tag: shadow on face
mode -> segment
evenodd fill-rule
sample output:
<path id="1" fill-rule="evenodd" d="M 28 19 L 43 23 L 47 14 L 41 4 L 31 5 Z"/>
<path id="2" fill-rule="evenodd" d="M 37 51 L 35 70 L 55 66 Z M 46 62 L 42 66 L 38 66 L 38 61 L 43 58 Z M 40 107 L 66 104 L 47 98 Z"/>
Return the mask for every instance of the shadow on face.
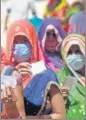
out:
<path id="1" fill-rule="evenodd" d="M 76 71 L 84 76 L 85 68 L 84 70 L 85 64 L 85 62 L 83 53 L 81 51 L 79 46 L 77 45 L 72 45 L 70 48 L 70 49 L 67 56 L 67 60 L 70 65 L 73 69 L 74 70 Z"/>
<path id="2" fill-rule="evenodd" d="M 59 43 L 58 42 L 58 34 L 56 34 L 54 29 L 49 29 L 48 31 L 47 29 L 46 35 L 45 46 L 45 50 L 49 51 L 47 52 L 52 52 L 52 53 L 56 51 L 56 48 Z"/>
<path id="3" fill-rule="evenodd" d="M 29 43 L 29 41 L 27 37 L 23 35 L 18 35 L 16 36 L 15 36 L 14 40 L 14 44 L 25 44 Z"/>
<path id="4" fill-rule="evenodd" d="M 69 53 L 68 51 L 68 55 L 77 54 L 82 54 L 82 53 L 79 46 L 77 45 L 72 45 L 70 48 Z"/>

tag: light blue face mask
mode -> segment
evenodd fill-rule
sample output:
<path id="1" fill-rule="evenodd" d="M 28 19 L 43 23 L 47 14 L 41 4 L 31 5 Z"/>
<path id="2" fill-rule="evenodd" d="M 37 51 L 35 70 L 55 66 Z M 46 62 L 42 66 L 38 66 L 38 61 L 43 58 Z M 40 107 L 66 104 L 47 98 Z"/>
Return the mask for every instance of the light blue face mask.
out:
<path id="1" fill-rule="evenodd" d="M 73 69 L 73 70 L 77 71 L 83 68 L 85 64 L 85 59 L 83 55 L 79 54 L 75 54 L 71 55 L 68 55 L 67 60 L 70 65 Z"/>
<path id="2" fill-rule="evenodd" d="M 26 62 L 29 58 L 31 55 L 31 49 L 32 51 L 31 46 L 30 44 L 15 44 L 13 55 L 14 56 L 16 61 L 19 62 Z"/>

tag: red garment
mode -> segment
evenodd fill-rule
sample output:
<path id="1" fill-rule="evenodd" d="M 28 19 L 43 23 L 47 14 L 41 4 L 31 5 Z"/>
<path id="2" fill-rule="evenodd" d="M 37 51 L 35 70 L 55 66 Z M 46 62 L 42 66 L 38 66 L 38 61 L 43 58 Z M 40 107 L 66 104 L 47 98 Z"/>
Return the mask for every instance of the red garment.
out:
<path id="1" fill-rule="evenodd" d="M 11 25 L 9 29 L 8 30 L 7 34 L 6 49 L 6 56 L 11 63 L 12 63 L 12 57 L 11 59 L 12 55 L 11 52 L 12 54 L 12 49 L 13 45 L 14 37 L 18 35 L 26 35 L 24 36 L 28 37 L 28 39 L 30 42 L 33 47 L 34 45 L 33 49 L 32 60 L 31 58 L 32 61 L 30 62 L 35 62 L 39 61 L 43 58 L 42 54 L 40 50 L 40 48 L 38 44 L 36 32 L 35 28 L 33 27 L 31 23 L 25 20 L 20 20 L 16 21 L 12 24 Z"/>
<path id="2" fill-rule="evenodd" d="M 52 5 L 53 4 L 55 0 L 49 0 L 49 4 Z"/>
<path id="3" fill-rule="evenodd" d="M 63 27 L 66 33 L 68 33 L 69 28 L 69 24 L 65 24 L 67 25 L 63 25 L 65 26 Z"/>
<path id="4" fill-rule="evenodd" d="M 38 42 L 35 28 L 33 26 L 31 23 L 25 20 L 18 20 L 14 22 L 10 25 L 10 26 L 7 33 L 6 49 L 6 57 L 9 62 L 9 64 L 13 65 L 14 67 L 18 64 L 16 64 L 12 62 L 13 60 L 12 51 L 14 39 L 17 35 L 25 35 L 25 37 L 27 37 L 29 42 L 31 43 L 33 50 L 32 48 L 33 52 L 32 50 L 32 55 L 30 61 L 29 60 L 27 61 L 33 63 L 38 61 L 43 60 L 43 56 L 39 45 Z M 24 80 L 24 87 L 25 87 L 27 83 L 31 78 L 30 78 L 26 80 L 26 83 Z"/>
<path id="5" fill-rule="evenodd" d="M 5 53 L 4 49 L 1 47 L 0 55 L 1 61 L 1 72 L 7 63 Z"/>
<path id="6" fill-rule="evenodd" d="M 54 14 L 51 16 L 56 17 L 59 19 L 62 19 L 64 17 L 66 10 L 64 6 L 63 9 L 62 7 L 59 11 L 52 13 Z"/>

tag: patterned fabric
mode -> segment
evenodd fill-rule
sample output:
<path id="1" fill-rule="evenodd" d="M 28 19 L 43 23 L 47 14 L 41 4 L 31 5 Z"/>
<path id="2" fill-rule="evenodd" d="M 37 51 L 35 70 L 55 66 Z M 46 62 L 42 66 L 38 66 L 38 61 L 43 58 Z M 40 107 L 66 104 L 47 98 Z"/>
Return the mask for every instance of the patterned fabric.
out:
<path id="1" fill-rule="evenodd" d="M 33 78 L 30 82 L 26 87 L 24 90 L 24 97 L 30 102 L 36 105 L 42 105 L 45 98 L 44 99 L 45 95 L 45 94 L 48 83 L 53 82 L 55 82 L 57 84 L 58 83 L 58 79 L 56 75 L 51 69 L 47 69 L 47 70 L 33 77 Z"/>
<path id="2" fill-rule="evenodd" d="M 69 91 L 69 96 L 66 103 L 67 113 L 67 118 L 70 119 L 78 119 L 82 120 L 80 119 L 84 120 L 85 118 L 85 110 L 84 106 L 85 102 L 85 78 L 83 77 L 73 70 L 67 62 L 66 58 L 69 50 L 71 46 L 77 43 L 77 44 L 80 48 L 81 52 L 82 50 L 83 55 L 85 55 L 85 39 L 84 37 L 77 34 L 72 34 L 74 35 L 70 35 L 66 37 L 62 45 L 61 52 L 62 50 L 62 55 L 65 62 L 65 65 L 63 69 L 58 73 L 57 73 L 59 77 L 61 84 L 65 83 L 63 82 L 67 80 L 67 78 L 71 76 L 72 77 L 73 77 L 78 80 L 77 83 L 73 89 Z M 79 42 L 76 42 L 77 41 Z"/>
<path id="3" fill-rule="evenodd" d="M 43 52 L 45 61 L 48 66 L 49 67 L 55 70 L 56 68 L 58 70 L 62 67 L 63 63 L 62 58 L 61 60 L 60 52 L 61 44 L 66 35 L 63 29 L 62 28 L 60 23 L 58 19 L 54 18 L 48 18 L 44 20 L 41 25 L 38 33 L 39 41 Z M 55 52 L 57 53 L 50 53 L 46 52 L 45 47 L 45 41 L 46 35 L 46 31 L 49 27 L 49 25 L 52 25 L 52 27 L 55 31 L 57 33 L 58 31 L 58 39 L 57 39 L 59 44 L 58 51 L 59 49 L 59 53 Z M 60 62 L 57 62 L 58 61 Z"/>
<path id="4" fill-rule="evenodd" d="M 24 20 L 18 20 L 14 22 L 10 25 L 10 26 L 7 33 L 7 37 L 6 50 L 6 56 L 11 63 L 12 63 L 12 52 L 13 48 L 12 50 L 13 46 L 14 38 L 18 35 L 23 35 L 28 38 L 28 41 L 32 44 L 30 45 L 35 46 L 33 48 L 33 52 L 31 62 L 35 62 L 39 61 L 43 59 L 42 53 L 40 49 L 40 47 L 37 41 L 37 37 L 35 29 L 32 24 L 28 21 Z"/>
<path id="5" fill-rule="evenodd" d="M 0 51 L 0 61 L 1 59 L 0 63 L 1 67 L 1 72 L 4 68 L 6 63 L 7 64 L 8 63 L 6 59 L 5 51 L 1 46 Z"/>
<path id="6" fill-rule="evenodd" d="M 51 16 L 52 17 L 54 13 L 57 13 L 63 9 L 67 6 L 67 4 L 66 0 L 61 0 L 61 2 L 59 2 L 59 4 L 55 6 L 55 5 L 54 6 L 56 7 L 52 9 L 55 9 L 52 11 L 48 9 L 48 7 L 45 8 L 44 12 L 44 16 Z M 53 4 L 50 3 L 50 5 L 52 5 L 55 4 L 55 1 L 53 1 Z M 59 17 L 58 15 L 57 17 Z"/>
<path id="7" fill-rule="evenodd" d="M 28 21 L 24 20 L 18 20 L 14 22 L 10 25 L 10 26 L 7 33 L 6 49 L 6 58 L 9 62 L 8 61 L 8 66 L 10 65 L 15 67 L 17 64 L 13 59 L 14 59 L 12 52 L 13 52 L 14 38 L 18 35 L 25 35 L 23 36 L 27 37 L 28 42 L 30 42 L 33 48 L 33 53 L 32 51 L 31 59 L 27 61 L 30 63 L 33 63 L 43 60 L 43 55 L 38 42 L 37 40 L 37 36 L 36 31 L 32 24 Z M 23 82 L 23 87 L 25 87 L 31 79 L 31 77 L 27 78 L 29 77 L 26 77 Z"/>
<path id="8" fill-rule="evenodd" d="M 11 66 L 8 66 L 4 67 L 4 68 L 1 74 L 1 75 L 6 76 L 12 76 L 12 72 L 16 69 L 15 68 Z M 24 79 L 20 76 L 16 77 L 17 79 L 16 78 L 17 84 L 17 85 L 21 84 L 23 80 Z"/>

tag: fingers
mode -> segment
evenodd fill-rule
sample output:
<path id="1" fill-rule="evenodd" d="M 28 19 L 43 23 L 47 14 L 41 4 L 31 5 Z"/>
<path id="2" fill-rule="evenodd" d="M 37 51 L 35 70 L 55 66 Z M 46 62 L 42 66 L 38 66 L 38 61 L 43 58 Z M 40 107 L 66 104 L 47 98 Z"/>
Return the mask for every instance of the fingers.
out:
<path id="1" fill-rule="evenodd" d="M 1 92 L 1 98 L 4 103 L 7 97 L 6 90 L 5 89 L 5 85 L 3 89 Z"/>
<path id="2" fill-rule="evenodd" d="M 32 75 L 31 71 L 31 67 L 30 69 L 24 68 L 20 68 L 22 69 L 18 69 L 20 75 L 23 76 L 28 75 Z"/>
<path id="3" fill-rule="evenodd" d="M 21 76 L 32 75 L 31 70 L 31 65 L 29 63 L 25 62 L 21 63 L 16 67 L 18 71 Z"/>
<path id="4" fill-rule="evenodd" d="M 5 85 L 5 90 L 8 98 L 9 96 L 10 98 L 11 94 L 10 87 L 6 86 Z"/>
<path id="5" fill-rule="evenodd" d="M 64 99 L 67 99 L 69 95 L 69 88 L 66 86 L 62 86 L 61 88 L 62 94 Z"/>
<path id="6" fill-rule="evenodd" d="M 28 62 L 25 62 L 21 63 L 17 66 L 16 67 L 17 69 L 22 68 L 31 68 L 31 64 L 28 63 Z"/>
<path id="7" fill-rule="evenodd" d="M 61 89 L 62 92 L 68 92 L 69 91 L 69 87 L 65 86 L 62 86 Z"/>
<path id="8" fill-rule="evenodd" d="M 1 98 L 4 104 L 7 104 L 5 103 L 16 101 L 16 97 L 14 92 L 13 89 L 13 88 L 6 86 L 5 85 L 5 89 L 2 90 L 1 94 Z"/>
<path id="9" fill-rule="evenodd" d="M 63 94 L 63 98 L 66 99 L 68 98 L 68 95 L 67 94 Z"/>
<path id="10" fill-rule="evenodd" d="M 32 75 L 32 73 L 26 72 L 20 72 L 20 76 L 26 77 L 24 76 L 30 75 L 28 76 Z"/>
<path id="11" fill-rule="evenodd" d="M 15 101 L 16 103 L 17 99 L 13 88 L 10 87 L 11 95 L 13 99 L 13 101 Z"/>
<path id="12" fill-rule="evenodd" d="M 1 99 L 4 103 L 6 99 L 6 94 L 2 89 L 1 94 Z"/>
<path id="13" fill-rule="evenodd" d="M 17 71 L 22 72 L 26 72 L 31 73 L 31 69 L 23 68 L 22 68 Z"/>
<path id="14" fill-rule="evenodd" d="M 65 89 L 69 90 L 69 87 L 67 86 L 62 86 L 61 89 Z"/>

